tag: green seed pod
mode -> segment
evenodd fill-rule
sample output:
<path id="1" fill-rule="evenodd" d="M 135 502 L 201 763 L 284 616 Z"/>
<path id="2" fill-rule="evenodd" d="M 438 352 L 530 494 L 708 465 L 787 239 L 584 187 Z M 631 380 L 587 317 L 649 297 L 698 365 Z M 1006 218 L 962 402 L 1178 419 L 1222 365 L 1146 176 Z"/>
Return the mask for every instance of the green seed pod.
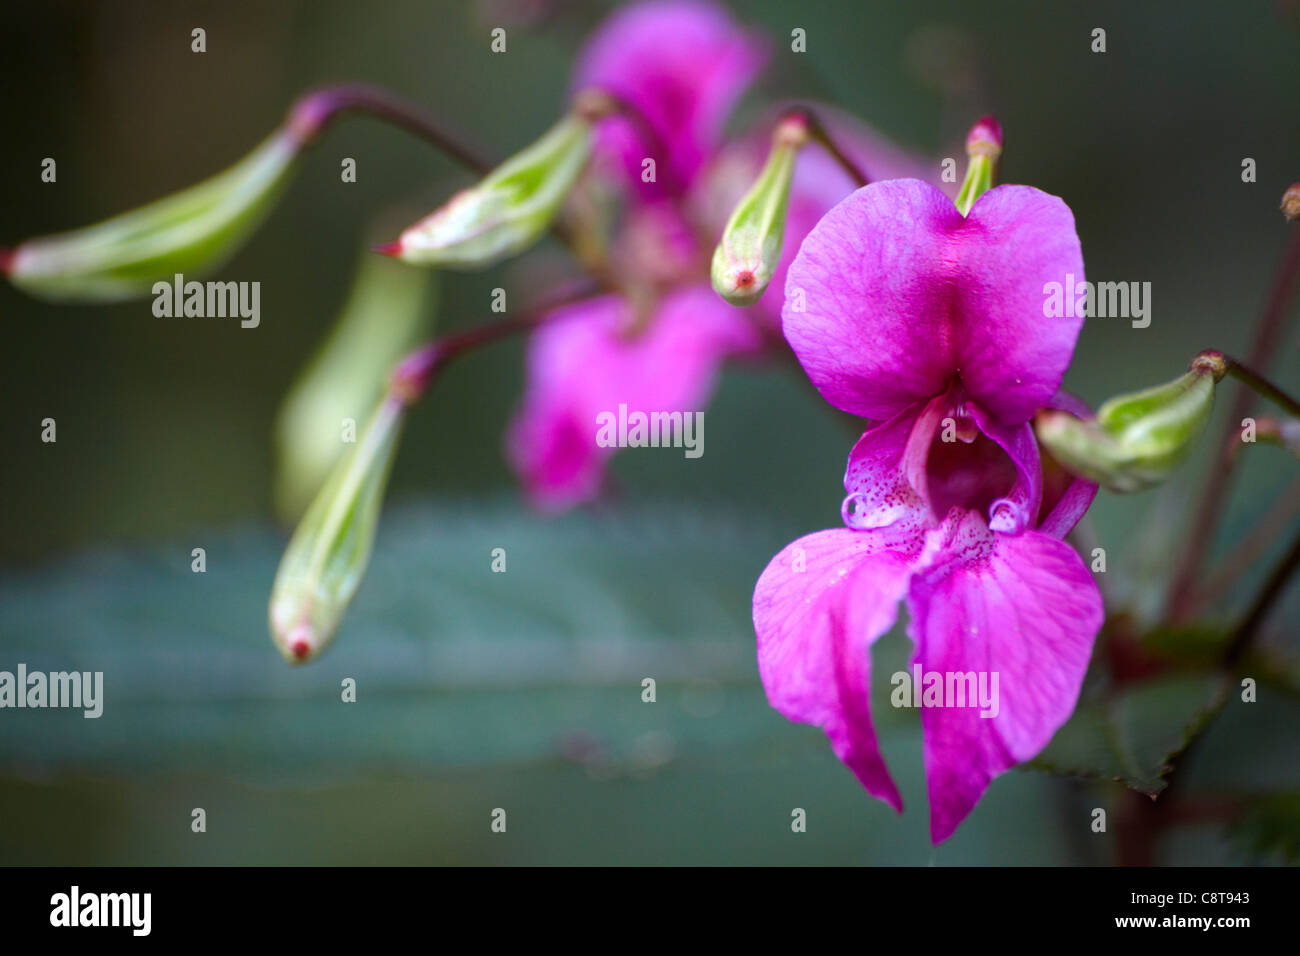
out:
<path id="1" fill-rule="evenodd" d="M 780 261 L 796 154 L 811 138 L 807 122 L 802 116 L 790 116 L 777 126 L 768 158 L 758 178 L 732 212 L 712 259 L 711 278 L 714 290 L 731 304 L 741 306 L 751 305 L 759 300 L 768 286 Z"/>
<path id="2" fill-rule="evenodd" d="M 388 475 L 395 453 L 406 406 L 402 399 L 391 394 L 383 399 L 355 448 L 340 461 L 298 525 L 283 556 L 273 585 L 268 614 L 273 642 L 288 662 L 298 664 L 315 658 L 328 644 L 363 578 L 368 563 Z"/>
<path id="3" fill-rule="evenodd" d="M 1225 373 L 1222 357 L 1199 356 L 1188 372 L 1169 383 L 1111 399 L 1101 406 L 1094 421 L 1084 421 L 1061 411 L 1042 411 L 1035 421 L 1038 438 L 1065 467 L 1116 492 L 1125 493 L 1143 490 L 1163 482 L 1199 438 L 1212 412 L 1215 386 Z"/>
<path id="4" fill-rule="evenodd" d="M 591 114 L 577 109 L 565 117 L 535 143 L 506 161 L 477 185 L 454 195 L 445 205 L 404 231 L 396 241 L 376 250 L 412 264 L 463 269 L 483 268 L 528 249 L 546 233 L 585 166 L 591 150 Z"/>
<path id="5" fill-rule="evenodd" d="M 28 240 L 11 251 L 5 269 L 12 284 L 35 297 L 52 301 L 97 303 L 149 296 L 156 281 L 171 281 L 176 273 L 194 276 L 212 272 L 231 256 L 270 210 L 288 178 L 302 142 L 288 126 L 276 132 L 235 165 L 208 180 L 137 209 L 75 231 Z"/>

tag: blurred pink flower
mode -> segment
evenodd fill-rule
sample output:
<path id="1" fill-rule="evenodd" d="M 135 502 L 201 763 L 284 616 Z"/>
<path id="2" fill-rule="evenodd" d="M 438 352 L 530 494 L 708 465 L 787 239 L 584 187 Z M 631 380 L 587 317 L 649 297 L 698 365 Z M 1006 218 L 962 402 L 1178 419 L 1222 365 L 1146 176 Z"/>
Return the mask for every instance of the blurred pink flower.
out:
<path id="1" fill-rule="evenodd" d="M 766 155 L 766 135 L 720 149 L 722 127 L 732 106 L 756 76 L 765 59 L 765 44 L 735 23 L 724 9 L 702 0 L 660 0 L 621 8 L 604 23 L 580 54 L 573 85 L 575 91 L 598 86 L 630 104 L 642 119 L 609 118 L 599 130 L 598 148 L 625 187 L 629 204 L 613 244 L 614 270 L 644 297 L 636 303 L 613 295 L 568 307 L 561 321 L 547 322 L 530 340 L 522 405 L 507 435 L 507 456 L 537 508 L 563 510 L 597 495 L 612 449 L 597 446 L 595 415 L 624 405 L 646 412 L 700 410 L 708 400 L 720 363 L 729 358 L 760 353 L 765 333 L 776 334 L 780 298 L 773 292 L 748 312 L 722 302 L 707 281 L 709 257 L 730 208 L 755 176 Z M 843 170 L 815 146 L 801 154 L 792 190 L 780 279 L 803 238 L 822 214 L 856 187 Z M 828 116 L 845 147 L 874 176 L 915 174 L 922 165 L 866 129 L 838 116 Z M 643 182 L 643 159 L 656 159 L 656 182 Z"/>

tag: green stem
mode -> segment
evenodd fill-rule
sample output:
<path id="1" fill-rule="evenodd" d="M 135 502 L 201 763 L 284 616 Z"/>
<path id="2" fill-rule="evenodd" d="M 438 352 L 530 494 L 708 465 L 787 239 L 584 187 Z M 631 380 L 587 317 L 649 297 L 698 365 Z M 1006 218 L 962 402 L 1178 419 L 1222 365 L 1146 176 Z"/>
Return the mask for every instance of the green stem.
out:
<path id="1" fill-rule="evenodd" d="M 985 156 L 976 156 L 971 158 L 968 173 L 954 204 L 963 216 L 967 215 L 977 199 L 992 188 L 994 176 L 994 165 L 992 160 Z"/>

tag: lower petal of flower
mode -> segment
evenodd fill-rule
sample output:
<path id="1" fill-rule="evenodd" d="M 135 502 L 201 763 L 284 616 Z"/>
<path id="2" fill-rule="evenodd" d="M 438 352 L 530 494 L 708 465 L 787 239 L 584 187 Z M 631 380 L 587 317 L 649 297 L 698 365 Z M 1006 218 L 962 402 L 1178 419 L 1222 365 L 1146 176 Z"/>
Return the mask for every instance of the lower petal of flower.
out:
<path id="1" fill-rule="evenodd" d="M 792 543 L 773 559 L 757 582 L 753 602 L 759 669 L 771 705 L 791 720 L 823 727 L 838 758 L 846 764 L 869 793 L 901 812 L 902 800 L 879 751 L 870 715 L 870 649 L 875 640 L 895 624 L 898 603 L 905 594 L 915 554 L 908 554 L 904 540 L 888 532 L 835 529 L 810 534 Z"/>
<path id="2" fill-rule="evenodd" d="M 1103 613 L 1101 598 L 1091 575 L 1076 552 L 1061 540 L 1036 531 L 1013 535 L 991 533 L 979 515 L 969 513 L 945 524 L 943 546 L 929 568 L 913 577 L 907 599 L 912 618 L 910 632 L 917 648 L 914 660 L 926 674 L 952 675 L 969 687 L 969 674 L 994 689 L 992 705 L 985 711 L 979 706 L 959 706 L 952 700 L 922 710 L 932 841 L 945 841 L 975 806 L 992 779 L 1014 765 L 1034 757 L 1073 712 Z"/>

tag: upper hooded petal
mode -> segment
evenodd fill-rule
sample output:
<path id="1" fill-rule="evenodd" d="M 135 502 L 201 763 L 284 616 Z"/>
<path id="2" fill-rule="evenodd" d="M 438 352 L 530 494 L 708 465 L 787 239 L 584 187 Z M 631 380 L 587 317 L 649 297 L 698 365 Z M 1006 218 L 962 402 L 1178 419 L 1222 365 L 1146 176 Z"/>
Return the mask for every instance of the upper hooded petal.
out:
<path id="1" fill-rule="evenodd" d="M 996 716 L 981 717 L 980 707 L 926 707 L 922 712 L 932 841 L 944 841 L 975 806 L 991 780 L 1008 768 L 1035 756 L 1073 712 L 1104 610 L 1095 581 L 1075 551 L 1059 539 L 1034 531 L 1016 535 L 991 533 L 978 515 L 970 513 L 935 534 L 946 534 L 941 551 L 931 567 L 913 577 L 908 596 L 912 636 L 917 648 L 915 658 L 925 673 L 985 675 L 989 689 L 997 673 Z"/>
<path id="2" fill-rule="evenodd" d="M 769 291 L 757 305 L 779 319 L 788 270 L 805 238 L 828 211 L 859 187 L 857 183 L 819 144 L 813 143 L 799 153 L 791 186 L 782 255 L 771 281 Z M 905 150 L 853 117 L 825 105 L 816 105 L 817 117 L 838 144 L 871 182 L 904 177 L 922 179 L 938 164 Z M 762 152 L 756 157 L 755 175 L 768 147 L 764 141 Z"/>
<path id="3" fill-rule="evenodd" d="M 606 296 L 571 305 L 548 317 L 529 342 L 526 364 L 526 383 L 520 410 L 507 433 L 507 456 L 525 484 L 533 503 L 546 510 L 563 510 L 595 495 L 600 488 L 605 464 L 615 450 L 597 445 L 598 416 L 606 412 L 617 415 L 621 403 L 631 412 L 699 412 L 709 396 L 719 363 L 726 356 L 758 348 L 760 335 L 742 312 L 729 306 L 704 285 L 677 291 L 663 299 L 645 331 L 630 335 L 631 307 L 622 297 Z"/>
<path id="4" fill-rule="evenodd" d="M 1044 288 L 1048 282 L 1082 281 L 1084 263 L 1071 212 L 1062 200 L 1028 186 L 1000 186 L 981 196 L 966 218 L 940 190 L 917 180 L 893 180 L 865 186 L 834 207 L 807 236 L 788 272 L 782 316 L 784 333 L 813 383 L 829 402 L 848 412 L 870 418 L 889 418 L 915 402 L 939 395 L 959 379 L 968 396 L 1007 425 L 1025 421 L 1053 396 L 1069 363 L 1082 318 L 1046 316 Z"/>
<path id="5" fill-rule="evenodd" d="M 886 532 L 833 529 L 802 537 L 777 554 L 758 580 L 753 597 L 753 616 L 757 639 L 759 671 L 771 705 L 791 720 L 824 728 L 834 752 L 854 773 L 868 792 L 901 812 L 903 802 L 880 754 L 870 714 L 870 649 L 875 640 L 892 627 L 915 559 Z"/>
<path id="6" fill-rule="evenodd" d="M 653 0 L 624 7 L 609 17 L 581 51 L 574 77 L 574 90 L 596 86 L 629 103 L 650 129 L 643 132 L 635 121 L 615 118 L 601 124 L 601 146 L 625 164 L 629 180 L 646 196 L 685 192 L 716 145 L 725 119 L 736 99 L 758 74 L 766 58 L 766 45 L 756 36 L 739 27 L 724 8 L 702 0 Z M 641 177 L 644 158 L 656 159 L 656 182 L 645 183 Z"/>

